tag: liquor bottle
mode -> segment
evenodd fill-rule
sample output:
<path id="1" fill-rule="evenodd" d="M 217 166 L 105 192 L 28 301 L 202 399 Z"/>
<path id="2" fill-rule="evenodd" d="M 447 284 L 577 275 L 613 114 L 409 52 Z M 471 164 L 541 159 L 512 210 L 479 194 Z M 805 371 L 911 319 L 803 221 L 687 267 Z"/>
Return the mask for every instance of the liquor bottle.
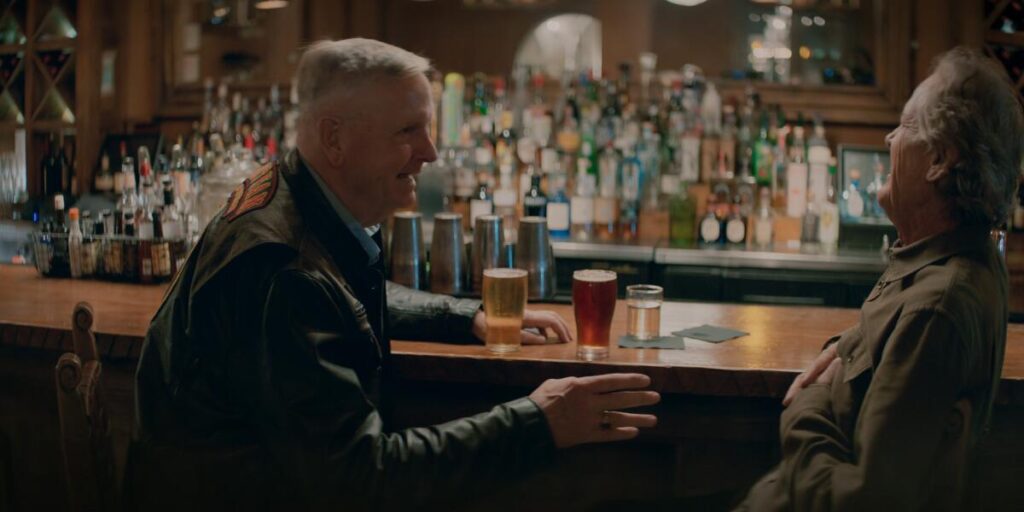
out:
<path id="1" fill-rule="evenodd" d="M 760 196 L 758 212 L 754 222 L 754 245 L 761 249 L 770 249 L 773 239 L 773 216 L 771 208 L 770 188 L 762 188 L 760 192 Z"/>
<path id="2" fill-rule="evenodd" d="M 737 127 L 737 121 L 733 105 L 724 105 L 723 110 L 724 123 L 718 146 L 718 154 L 716 174 L 719 179 L 732 179 L 735 174 L 736 167 Z"/>
<path id="3" fill-rule="evenodd" d="M 477 180 L 478 184 L 477 189 L 470 202 L 470 218 L 471 226 L 475 227 L 477 217 L 484 215 L 488 215 L 493 213 L 493 199 L 488 186 L 489 177 L 486 172 L 480 171 L 477 175 Z"/>
<path id="4" fill-rule="evenodd" d="M 786 206 L 786 214 L 790 217 L 799 217 L 807 211 L 808 183 L 808 166 L 805 158 L 803 126 L 797 125 L 793 130 L 793 143 L 790 148 L 790 152 L 786 169 L 786 193 L 787 197 Z"/>
<path id="5" fill-rule="evenodd" d="M 470 202 L 477 184 L 473 171 L 465 162 L 465 156 L 462 151 L 453 150 L 451 157 L 452 186 L 451 199 L 448 203 L 452 212 L 461 214 L 464 223 L 463 228 L 466 232 L 472 230 L 473 226 L 470 220 Z"/>
<path id="6" fill-rule="evenodd" d="M 566 193 L 566 180 L 565 175 L 561 170 L 547 175 L 550 192 L 547 204 L 547 214 L 549 230 L 550 234 L 553 239 L 568 239 L 570 235 L 570 204 L 569 199 Z"/>
<path id="7" fill-rule="evenodd" d="M 60 167 L 60 173 L 62 189 L 66 196 L 76 197 L 81 195 L 77 181 L 77 176 L 73 165 L 75 148 L 71 143 L 70 157 L 66 150 L 65 130 L 58 131 L 58 143 L 55 149 L 56 157 Z"/>
<path id="8" fill-rule="evenodd" d="M 707 200 L 707 207 L 705 215 L 701 220 L 699 227 L 699 241 L 703 244 L 707 245 L 721 243 L 724 239 L 721 220 L 717 215 L 717 205 L 713 196 L 709 196 Z"/>
<path id="9" fill-rule="evenodd" d="M 810 194 L 806 203 L 806 210 L 803 215 L 801 221 L 801 244 L 813 244 L 819 242 L 820 220 L 818 204 L 813 194 Z"/>
<path id="10" fill-rule="evenodd" d="M 846 218 L 853 220 L 861 220 L 865 215 L 866 200 L 860 187 L 860 172 L 855 169 L 849 171 L 850 182 L 846 189 L 842 194 L 844 206 L 842 214 Z"/>
<path id="11" fill-rule="evenodd" d="M 121 279 L 128 281 L 136 281 L 139 277 L 139 265 L 138 240 L 136 236 L 135 223 L 135 216 L 134 212 L 127 212 L 124 214 L 123 227 L 123 239 L 119 240 L 120 252 L 122 258 L 121 265 Z"/>
<path id="12" fill-rule="evenodd" d="M 460 139 L 463 121 L 462 117 L 465 82 L 464 77 L 457 73 L 450 73 L 445 76 L 445 86 L 442 98 L 441 136 L 440 140 L 443 147 L 447 148 L 458 147 L 462 144 Z"/>
<path id="13" fill-rule="evenodd" d="M 67 241 L 68 245 L 68 255 L 70 275 L 73 279 L 82 277 L 83 235 L 80 226 L 78 208 L 71 208 L 68 212 L 69 221 L 68 226 L 69 228 Z"/>
<path id="14" fill-rule="evenodd" d="M 121 194 L 115 208 L 115 212 L 113 234 L 120 235 L 124 233 L 124 216 L 128 213 L 134 214 L 138 205 L 138 197 L 136 184 L 133 158 L 127 156 L 122 159 L 121 178 L 120 180 L 123 184 Z"/>
<path id="15" fill-rule="evenodd" d="M 101 157 L 99 173 L 94 177 L 94 188 L 98 193 L 109 196 L 114 193 L 114 178 L 110 168 L 110 161 L 109 156 L 104 152 Z"/>
<path id="16" fill-rule="evenodd" d="M 732 204 L 725 222 L 725 240 L 730 244 L 737 246 L 744 245 L 747 239 L 747 220 L 741 213 L 739 196 L 737 196 Z"/>
<path id="17" fill-rule="evenodd" d="M 680 141 L 679 165 L 680 173 L 680 180 L 687 182 L 697 182 L 700 178 L 701 163 L 700 159 L 701 139 L 701 131 L 699 126 L 693 122 L 687 125 Z M 691 117 L 691 121 L 696 119 Z"/>
<path id="18" fill-rule="evenodd" d="M 594 214 L 596 235 L 599 240 L 612 240 L 616 238 L 618 215 L 618 177 L 619 165 L 618 156 L 612 146 L 606 146 L 602 152 L 598 162 L 599 186 L 599 193 L 594 202 Z"/>
<path id="19" fill-rule="evenodd" d="M 829 184 L 828 163 L 832 156 L 825 135 L 825 130 L 820 116 L 815 116 L 813 135 L 808 140 L 807 158 L 809 167 L 808 186 L 808 192 L 813 194 L 821 203 L 827 196 Z"/>
<path id="20" fill-rule="evenodd" d="M 541 176 L 535 173 L 530 176 L 530 186 L 523 199 L 524 216 L 532 216 L 547 217 L 547 198 L 541 190 L 540 184 Z"/>
<path id="21" fill-rule="evenodd" d="M 641 162 L 631 150 L 627 149 L 621 164 L 621 192 L 619 208 L 618 234 L 621 240 L 628 242 L 636 240 L 639 234 L 640 194 L 640 178 L 643 173 Z"/>
<path id="22" fill-rule="evenodd" d="M 49 136 L 47 152 L 41 163 L 41 169 L 43 192 L 44 198 L 53 198 L 57 193 L 64 194 L 62 171 L 55 135 L 52 132 Z"/>
<path id="23" fill-rule="evenodd" d="M 516 239 L 518 228 L 518 218 L 516 206 L 517 200 L 517 192 L 513 185 L 512 169 L 510 163 L 502 166 L 499 176 L 498 184 L 493 193 L 493 198 L 494 214 L 502 217 L 502 224 L 504 228 L 506 240 L 512 241 Z"/>
<path id="24" fill-rule="evenodd" d="M 136 226 L 137 240 L 136 248 L 137 252 L 138 270 L 138 278 L 140 283 L 151 283 L 154 279 L 154 273 L 152 253 L 151 247 L 155 233 L 153 211 L 148 203 L 138 210 L 139 214 L 135 222 Z M 144 193 L 148 193 L 151 186 L 147 185 L 144 189 Z"/>
<path id="25" fill-rule="evenodd" d="M 775 141 L 771 140 L 769 134 L 769 121 L 767 112 L 762 112 L 760 123 L 760 128 L 757 138 L 753 143 L 752 159 L 751 164 L 752 173 L 756 180 L 759 186 L 773 186 L 772 173 L 774 162 L 773 156 L 774 152 Z"/>
<path id="26" fill-rule="evenodd" d="M 690 196 L 688 186 L 684 183 L 678 193 L 670 198 L 668 205 L 670 220 L 670 244 L 674 247 L 687 247 L 692 246 L 695 240 L 696 218 L 696 201 Z"/>
<path id="27" fill-rule="evenodd" d="M 839 211 L 836 202 L 835 171 L 835 167 L 830 166 L 826 197 L 825 201 L 820 202 L 820 210 L 818 239 L 823 249 L 827 251 L 834 249 L 838 245 L 839 233 Z"/>
<path id="28" fill-rule="evenodd" d="M 173 263 L 171 252 L 169 239 L 163 231 L 163 226 L 166 225 L 162 215 L 160 211 L 153 211 L 153 221 L 154 236 L 150 242 L 151 279 L 156 282 L 161 282 L 170 278 L 173 271 Z"/>
<path id="29" fill-rule="evenodd" d="M 187 197 L 190 192 L 192 176 L 192 172 L 189 168 L 188 158 L 181 144 L 175 144 L 172 149 L 170 165 L 170 173 L 173 180 L 174 188 L 178 195 Z"/>
<path id="30" fill-rule="evenodd" d="M 51 275 L 62 277 L 70 276 L 68 236 L 69 232 L 66 216 L 65 198 L 63 194 L 58 192 L 53 197 L 53 221 L 51 230 L 53 243 L 53 254 L 51 266 Z"/>
<path id="31" fill-rule="evenodd" d="M 571 225 L 571 238 L 580 241 L 590 241 L 594 236 L 594 223 L 595 219 L 594 202 L 595 189 L 594 176 L 586 172 L 586 159 L 581 159 L 577 171 L 575 193 L 571 199 L 570 211 Z"/>
<path id="32" fill-rule="evenodd" d="M 708 82 L 707 89 L 704 94 L 701 103 L 700 111 L 703 130 L 703 137 L 700 150 L 700 176 L 701 182 L 708 183 L 716 173 L 718 161 L 722 127 L 722 101 L 713 82 Z"/>

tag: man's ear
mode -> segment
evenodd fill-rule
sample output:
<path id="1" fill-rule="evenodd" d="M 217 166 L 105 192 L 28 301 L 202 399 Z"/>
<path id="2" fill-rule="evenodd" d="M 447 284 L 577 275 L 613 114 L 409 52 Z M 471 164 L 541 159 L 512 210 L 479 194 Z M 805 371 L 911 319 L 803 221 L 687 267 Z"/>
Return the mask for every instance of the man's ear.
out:
<path id="1" fill-rule="evenodd" d="M 340 167 L 344 161 L 345 149 L 343 142 L 343 134 L 344 130 L 343 121 L 336 118 L 328 117 L 322 117 L 316 121 L 316 133 L 322 152 L 332 167 Z"/>
<path id="2" fill-rule="evenodd" d="M 926 173 L 925 178 L 928 182 L 935 183 L 943 179 L 950 174 L 951 169 L 959 160 L 959 154 L 956 148 L 950 146 L 946 146 L 934 154 L 931 165 Z"/>

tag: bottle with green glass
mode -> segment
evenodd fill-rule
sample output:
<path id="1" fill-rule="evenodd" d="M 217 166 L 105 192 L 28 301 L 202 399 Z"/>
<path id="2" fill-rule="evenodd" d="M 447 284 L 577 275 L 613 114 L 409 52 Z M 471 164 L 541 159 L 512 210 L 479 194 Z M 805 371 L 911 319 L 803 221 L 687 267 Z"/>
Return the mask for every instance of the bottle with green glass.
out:
<path id="1" fill-rule="evenodd" d="M 679 192 L 671 197 L 668 204 L 670 221 L 670 244 L 674 247 L 688 247 L 693 245 L 695 240 L 696 210 L 696 203 L 689 193 L 688 184 L 684 182 L 680 187 Z"/>

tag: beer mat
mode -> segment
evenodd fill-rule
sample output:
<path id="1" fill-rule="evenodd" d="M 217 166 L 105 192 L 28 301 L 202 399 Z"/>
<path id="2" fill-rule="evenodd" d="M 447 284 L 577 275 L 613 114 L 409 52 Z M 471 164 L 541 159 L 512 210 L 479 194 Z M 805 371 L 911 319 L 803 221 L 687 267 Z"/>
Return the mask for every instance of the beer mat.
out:
<path id="1" fill-rule="evenodd" d="M 675 336 L 662 336 L 658 338 L 647 340 L 640 340 L 628 335 L 622 335 L 618 341 L 619 348 L 649 348 L 668 349 L 685 350 L 685 345 L 684 338 Z"/>
<path id="2" fill-rule="evenodd" d="M 700 326 L 673 332 L 672 335 L 693 338 L 702 341 L 713 343 L 718 343 L 739 337 L 750 335 L 747 332 L 704 324 Z"/>

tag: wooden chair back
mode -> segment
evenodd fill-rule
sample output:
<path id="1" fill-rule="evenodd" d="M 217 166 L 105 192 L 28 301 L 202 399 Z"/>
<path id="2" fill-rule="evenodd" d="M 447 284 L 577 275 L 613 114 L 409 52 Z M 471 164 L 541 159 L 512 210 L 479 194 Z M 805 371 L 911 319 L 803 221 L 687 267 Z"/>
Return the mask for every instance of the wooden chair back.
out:
<path id="1" fill-rule="evenodd" d="M 75 306 L 72 318 L 72 333 L 74 352 L 61 355 L 55 370 L 62 452 L 69 498 L 70 509 L 76 511 L 117 510 L 119 506 L 114 471 L 114 459 L 108 422 L 103 403 L 101 382 L 102 366 L 92 330 L 93 311 L 89 303 L 81 302 Z"/>

